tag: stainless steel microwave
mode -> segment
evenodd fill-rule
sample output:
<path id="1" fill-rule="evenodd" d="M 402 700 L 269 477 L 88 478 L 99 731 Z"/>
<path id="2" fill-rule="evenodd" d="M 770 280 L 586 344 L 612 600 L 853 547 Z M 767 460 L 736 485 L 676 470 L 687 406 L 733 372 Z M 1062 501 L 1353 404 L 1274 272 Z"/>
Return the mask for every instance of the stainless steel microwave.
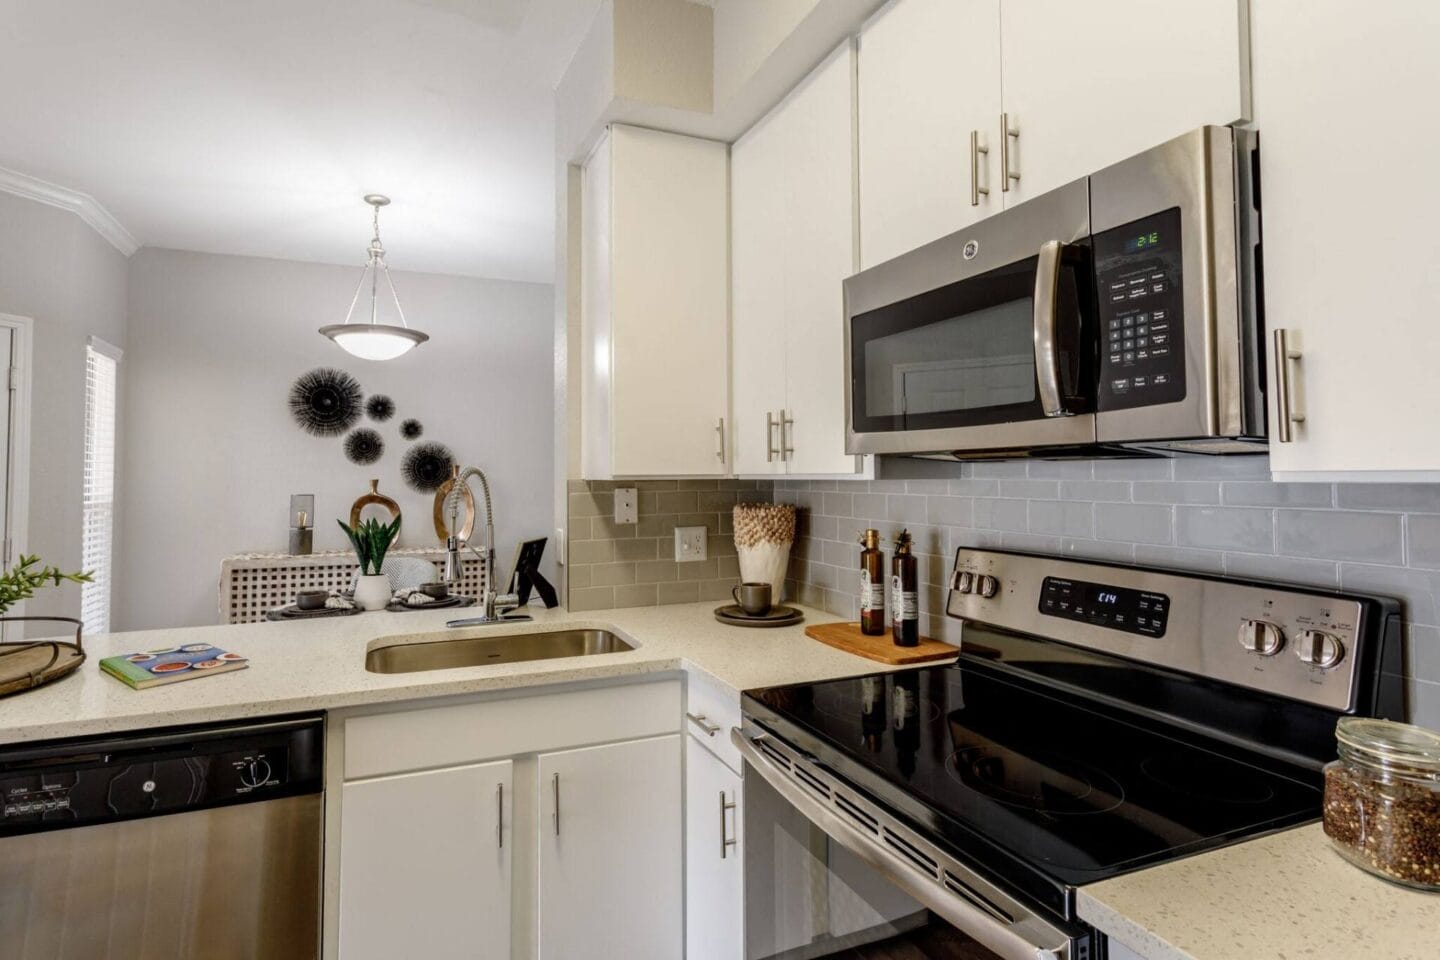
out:
<path id="1" fill-rule="evenodd" d="M 1266 421 L 1262 318 L 1260 305 L 1257 136 L 1251 131 L 1208 125 L 846 279 L 847 452 L 956 458 L 1049 457 L 1178 452 L 1264 452 Z"/>

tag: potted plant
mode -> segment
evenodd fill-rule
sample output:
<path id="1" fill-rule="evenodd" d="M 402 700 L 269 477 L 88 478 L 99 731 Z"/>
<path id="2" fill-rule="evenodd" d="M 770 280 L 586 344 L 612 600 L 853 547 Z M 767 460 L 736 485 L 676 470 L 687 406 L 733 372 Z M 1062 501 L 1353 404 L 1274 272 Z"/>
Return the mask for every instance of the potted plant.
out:
<path id="1" fill-rule="evenodd" d="M 386 553 L 398 535 L 402 519 L 398 516 L 391 522 L 385 525 L 372 518 L 365 520 L 353 528 L 342 521 L 337 521 L 351 542 L 361 568 L 355 591 L 355 602 L 363 610 L 381 610 L 388 606 L 393 596 L 389 578 L 381 572 Z"/>
<path id="2" fill-rule="evenodd" d="M 33 597 L 36 590 L 46 586 L 57 586 L 64 581 L 79 583 L 91 582 L 93 578 L 89 572 L 65 573 L 51 565 L 36 566 L 42 563 L 38 556 L 22 555 L 14 566 L 0 575 L 0 617 L 8 612 L 11 607 Z"/>

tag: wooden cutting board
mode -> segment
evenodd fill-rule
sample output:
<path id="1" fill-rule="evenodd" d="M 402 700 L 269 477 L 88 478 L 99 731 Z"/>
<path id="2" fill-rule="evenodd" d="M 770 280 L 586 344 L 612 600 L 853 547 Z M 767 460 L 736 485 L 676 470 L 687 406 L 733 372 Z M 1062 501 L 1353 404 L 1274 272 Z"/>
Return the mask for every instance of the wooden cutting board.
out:
<path id="1" fill-rule="evenodd" d="M 832 647 L 878 662 L 894 665 L 916 664 L 950 659 L 958 656 L 959 648 L 922 636 L 915 647 L 902 647 L 894 644 L 888 627 L 884 634 L 873 636 L 862 634 L 858 622 L 837 622 L 806 626 L 806 635 Z"/>

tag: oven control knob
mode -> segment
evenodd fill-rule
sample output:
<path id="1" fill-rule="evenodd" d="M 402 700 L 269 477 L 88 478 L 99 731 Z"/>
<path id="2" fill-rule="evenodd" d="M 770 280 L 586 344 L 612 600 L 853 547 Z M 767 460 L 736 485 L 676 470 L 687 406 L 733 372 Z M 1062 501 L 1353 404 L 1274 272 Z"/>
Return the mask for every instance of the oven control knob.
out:
<path id="1" fill-rule="evenodd" d="M 974 575 L 970 572 L 956 570 L 952 576 L 951 589 L 959 593 L 968 594 L 972 592 L 974 581 Z"/>
<path id="2" fill-rule="evenodd" d="M 1319 630 L 1303 630 L 1296 640 L 1296 655 L 1305 663 L 1324 669 L 1334 667 L 1344 658 L 1345 649 L 1340 639 L 1333 635 Z"/>
<path id="3" fill-rule="evenodd" d="M 1242 619 L 1238 635 L 1240 645 L 1249 651 L 1261 656 L 1273 656 L 1283 647 L 1285 638 L 1283 632 L 1279 626 L 1271 622 L 1257 619 Z"/>
<path id="4" fill-rule="evenodd" d="M 978 575 L 976 579 L 974 592 L 978 593 L 984 598 L 988 599 L 994 597 L 998 591 L 999 586 L 998 581 L 995 577 L 988 575 Z"/>

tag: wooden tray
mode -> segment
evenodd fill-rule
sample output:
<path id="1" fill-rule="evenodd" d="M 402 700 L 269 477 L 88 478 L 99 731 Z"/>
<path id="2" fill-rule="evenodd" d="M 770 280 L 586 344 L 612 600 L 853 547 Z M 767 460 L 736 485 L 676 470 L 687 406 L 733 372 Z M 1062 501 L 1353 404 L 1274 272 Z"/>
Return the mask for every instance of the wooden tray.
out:
<path id="1" fill-rule="evenodd" d="M 894 665 L 918 664 L 954 658 L 959 652 L 959 648 L 922 636 L 917 647 L 902 647 L 894 644 L 889 630 L 878 636 L 863 635 L 857 622 L 837 622 L 806 626 L 806 635 L 825 644 L 874 661 Z"/>
<path id="2" fill-rule="evenodd" d="M 74 642 L 61 640 L 19 641 L 0 644 L 0 697 L 25 691 L 63 678 L 75 672 L 87 660 L 81 641 L 82 622 L 78 619 L 58 617 L 3 617 L 6 622 L 53 622 L 75 630 Z"/>

